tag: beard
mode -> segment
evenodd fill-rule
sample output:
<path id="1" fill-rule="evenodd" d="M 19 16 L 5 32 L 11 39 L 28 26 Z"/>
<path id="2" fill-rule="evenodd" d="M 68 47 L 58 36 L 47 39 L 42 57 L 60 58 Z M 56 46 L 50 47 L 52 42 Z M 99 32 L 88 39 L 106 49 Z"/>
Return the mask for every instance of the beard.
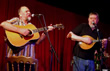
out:
<path id="1" fill-rule="evenodd" d="M 27 21 L 30 21 L 31 19 L 31 17 L 29 17 L 28 16 Z"/>

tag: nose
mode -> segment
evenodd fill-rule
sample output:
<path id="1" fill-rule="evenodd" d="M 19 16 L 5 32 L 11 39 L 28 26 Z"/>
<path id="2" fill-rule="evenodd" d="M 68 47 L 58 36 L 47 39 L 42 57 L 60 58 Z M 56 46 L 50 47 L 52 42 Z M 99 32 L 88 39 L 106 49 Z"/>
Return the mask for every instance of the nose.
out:
<path id="1" fill-rule="evenodd" d="M 31 12 L 26 12 L 29 14 L 31 14 Z"/>
<path id="2" fill-rule="evenodd" d="M 31 15 L 31 13 L 29 12 L 26 13 L 29 15 Z"/>

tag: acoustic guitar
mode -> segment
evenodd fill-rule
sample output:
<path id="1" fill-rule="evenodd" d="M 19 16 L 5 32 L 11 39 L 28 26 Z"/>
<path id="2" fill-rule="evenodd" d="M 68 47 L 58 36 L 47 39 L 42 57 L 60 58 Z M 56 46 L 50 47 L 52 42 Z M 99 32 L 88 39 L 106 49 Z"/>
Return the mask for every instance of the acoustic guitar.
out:
<path id="1" fill-rule="evenodd" d="M 14 46 L 16 47 L 20 47 L 24 45 L 30 41 L 32 40 L 36 40 L 40 37 L 39 32 L 42 31 L 46 31 L 44 30 L 48 28 L 46 27 L 40 28 L 36 28 L 33 24 L 29 24 L 25 26 L 13 25 L 20 28 L 30 29 L 29 30 L 33 33 L 29 36 L 24 36 L 18 33 L 6 30 L 5 31 L 8 41 Z M 61 29 L 60 28 L 64 29 L 64 26 L 61 24 L 57 24 L 52 26 L 55 28 Z"/>
<path id="2" fill-rule="evenodd" d="M 86 35 L 85 35 L 81 37 L 87 37 L 91 39 L 92 41 L 92 43 L 91 44 L 87 44 L 83 42 L 79 42 L 79 46 L 83 49 L 86 50 L 90 49 L 94 46 L 96 42 L 99 42 L 103 40 L 97 40 L 90 36 Z M 109 40 L 110 42 L 110 37 L 106 40 Z"/>

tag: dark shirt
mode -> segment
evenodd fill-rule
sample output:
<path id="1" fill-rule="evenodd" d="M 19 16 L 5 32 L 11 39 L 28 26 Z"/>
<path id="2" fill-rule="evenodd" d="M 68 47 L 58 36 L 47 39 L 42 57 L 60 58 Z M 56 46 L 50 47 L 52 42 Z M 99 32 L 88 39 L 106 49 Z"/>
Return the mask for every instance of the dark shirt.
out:
<path id="1" fill-rule="evenodd" d="M 80 47 L 78 42 L 76 41 L 75 45 L 73 49 L 73 55 L 79 57 L 83 59 L 90 60 L 94 60 L 94 54 L 95 50 L 98 50 L 99 52 L 100 46 L 101 48 L 100 42 L 95 43 L 95 44 L 92 48 L 85 50 Z M 97 39 L 98 38 L 98 34 L 96 29 L 92 30 L 90 26 L 88 24 L 84 23 L 81 24 L 71 31 L 73 32 L 73 33 L 79 36 L 87 35 L 93 37 L 91 38 Z M 102 34 L 100 32 L 100 38 L 102 38 Z"/>

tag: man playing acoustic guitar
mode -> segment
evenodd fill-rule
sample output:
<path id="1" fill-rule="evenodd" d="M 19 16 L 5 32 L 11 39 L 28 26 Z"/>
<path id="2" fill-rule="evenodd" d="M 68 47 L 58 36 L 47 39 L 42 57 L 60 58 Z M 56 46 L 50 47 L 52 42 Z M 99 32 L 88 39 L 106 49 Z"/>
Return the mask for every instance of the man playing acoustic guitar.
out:
<path id="1" fill-rule="evenodd" d="M 73 71 L 95 71 L 94 58 L 94 53 L 96 49 L 99 53 L 100 52 L 100 48 L 106 48 L 107 44 L 107 39 L 105 38 L 103 39 L 101 32 L 100 33 L 99 29 L 97 33 L 97 28 L 96 28 L 99 21 L 99 17 L 98 13 L 94 12 L 91 12 L 89 15 L 88 20 L 88 24 L 84 23 L 81 24 L 77 27 L 68 33 L 67 38 L 71 39 L 72 41 L 76 41 L 76 43 L 73 49 L 73 56 L 74 54 L 73 59 L 74 60 L 73 67 Z M 103 40 L 95 41 L 95 40 L 99 39 L 99 38 Z M 99 31 L 99 35 L 98 34 Z M 98 36 L 100 35 L 100 37 Z"/>
<path id="2" fill-rule="evenodd" d="M 39 36 L 37 37 L 35 34 L 34 36 L 36 36 L 36 38 L 38 38 L 37 40 L 33 40 L 26 43 L 26 44 L 23 45 L 23 46 L 17 45 L 17 44 L 19 44 L 19 43 L 23 43 L 23 41 L 20 42 L 16 42 L 17 41 L 17 38 L 14 37 L 17 37 L 17 36 L 20 37 L 20 39 L 26 39 L 26 40 L 28 39 L 28 36 L 30 34 L 30 30 L 28 28 L 20 28 L 20 27 L 17 27 L 13 25 L 27 26 L 28 24 L 31 24 L 30 20 L 31 20 L 31 13 L 28 7 L 25 6 L 21 6 L 20 9 L 18 10 L 19 17 L 15 17 L 9 20 L 2 22 L 1 25 L 6 31 L 10 31 L 12 34 L 8 34 L 9 35 L 8 38 L 6 39 L 11 40 L 12 38 L 14 38 L 15 41 L 15 43 L 17 43 L 17 44 L 12 44 L 9 46 L 10 48 L 8 49 L 8 52 L 7 52 L 7 57 L 11 57 L 11 56 L 25 56 L 25 57 L 32 57 L 32 58 L 35 58 L 35 44 L 39 44 L 45 38 L 46 35 L 43 32 L 40 37 Z M 52 31 L 53 29 L 56 29 L 52 25 L 48 26 L 47 32 Z M 18 34 L 16 36 L 13 36 L 13 35 Z M 31 26 L 28 26 L 30 28 Z M 34 33 L 31 31 L 31 33 Z M 15 32 L 15 33 L 12 33 L 12 32 Z M 13 45 L 15 48 L 13 48 Z M 13 37 L 11 37 L 12 35 Z M 11 41 L 10 43 L 12 43 Z M 17 47 L 15 45 L 17 45 Z M 38 33 L 37 33 L 39 35 Z M 18 39 L 18 40 L 20 40 Z M 19 48 L 19 47 L 21 47 Z M 10 38 L 11 37 L 11 38 Z M 26 37 L 27 37 L 27 38 Z M 24 40 L 25 41 L 25 40 Z"/>

